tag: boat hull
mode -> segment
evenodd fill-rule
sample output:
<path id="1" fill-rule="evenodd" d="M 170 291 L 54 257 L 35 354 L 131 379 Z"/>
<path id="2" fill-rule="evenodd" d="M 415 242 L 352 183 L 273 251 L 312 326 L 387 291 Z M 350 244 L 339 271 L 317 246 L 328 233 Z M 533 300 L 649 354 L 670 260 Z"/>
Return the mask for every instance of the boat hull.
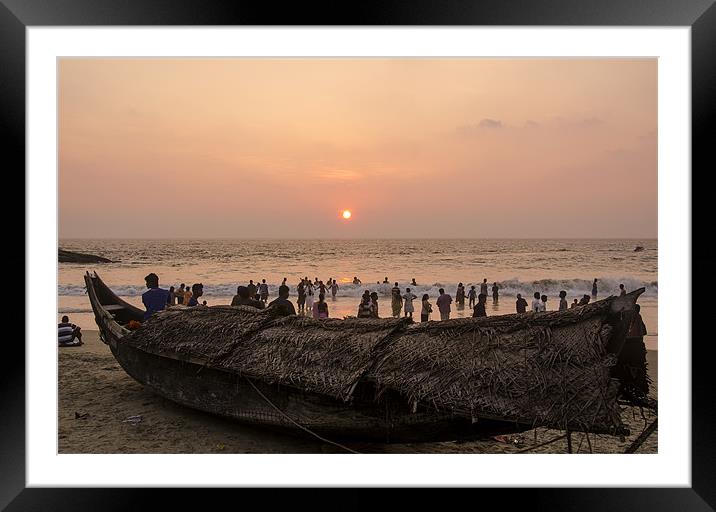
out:
<path id="1" fill-rule="evenodd" d="M 286 386 L 253 381 L 234 373 L 210 368 L 194 362 L 150 354 L 123 343 L 109 331 L 103 334 L 110 347 L 113 355 L 128 375 L 157 394 L 179 404 L 213 414 L 234 419 L 243 423 L 297 433 L 311 432 L 334 439 L 348 439 L 398 443 L 469 439 L 528 430 L 528 425 L 484 419 L 475 423 L 461 416 L 421 409 L 412 412 L 403 400 L 385 395 L 377 402 L 362 400 L 348 404 L 336 399 Z"/>

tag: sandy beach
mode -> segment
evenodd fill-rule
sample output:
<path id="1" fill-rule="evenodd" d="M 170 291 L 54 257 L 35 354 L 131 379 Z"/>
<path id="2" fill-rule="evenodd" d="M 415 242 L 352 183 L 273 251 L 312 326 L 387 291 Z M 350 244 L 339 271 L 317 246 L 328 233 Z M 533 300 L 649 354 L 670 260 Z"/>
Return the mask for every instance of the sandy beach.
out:
<path id="1" fill-rule="evenodd" d="M 58 453 L 343 453 L 341 448 L 311 438 L 266 431 L 178 405 L 155 394 L 128 376 L 116 361 L 108 348 L 99 340 L 98 331 L 85 331 L 83 335 L 84 346 L 59 349 L 58 436 Z M 558 437 L 563 432 L 540 428 L 519 434 L 519 444 L 502 442 L 491 439 L 478 441 L 400 444 L 360 443 L 342 443 L 353 450 L 363 453 L 513 453 Z M 625 408 L 622 417 L 632 434 L 622 440 L 614 437 L 590 435 L 588 440 L 581 432 L 573 434 L 573 451 L 580 453 L 589 453 L 589 441 L 593 453 L 621 453 L 655 417 L 646 410 L 644 419 L 638 408 Z M 657 352 L 649 350 L 647 354 L 650 375 L 653 382 L 652 396 L 657 397 Z M 566 453 L 566 441 L 562 439 L 536 449 L 532 453 Z M 658 430 L 639 449 L 636 453 L 657 453 Z"/>

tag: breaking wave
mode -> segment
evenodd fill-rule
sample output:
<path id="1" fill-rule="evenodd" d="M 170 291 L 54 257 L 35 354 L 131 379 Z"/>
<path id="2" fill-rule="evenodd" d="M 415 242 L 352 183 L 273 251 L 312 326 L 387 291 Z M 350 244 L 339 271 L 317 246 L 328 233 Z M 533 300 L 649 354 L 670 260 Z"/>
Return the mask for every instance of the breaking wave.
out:
<path id="1" fill-rule="evenodd" d="M 584 294 L 591 294 L 592 281 L 583 279 L 545 279 L 534 281 L 521 281 L 515 278 L 498 282 L 500 295 L 514 296 L 518 293 L 529 296 L 536 292 L 550 296 L 557 296 L 561 290 L 565 290 L 569 297 L 579 297 Z M 604 278 L 598 280 L 598 296 L 618 295 L 620 282 L 629 291 L 642 287 L 646 289 L 644 297 L 656 297 L 658 293 L 658 281 L 648 282 L 627 277 L 621 278 Z M 339 284 L 338 297 L 360 297 L 366 289 L 378 292 L 379 295 L 390 296 L 392 284 L 364 284 L 360 285 L 346 284 Z M 448 293 L 454 296 L 458 282 L 438 282 L 414 286 L 401 282 L 400 287 L 403 292 L 407 286 L 417 295 L 428 294 L 432 297 L 436 297 L 441 287 Z M 231 297 L 236 293 L 237 283 L 225 283 L 213 284 L 204 282 L 204 297 Z M 124 297 L 139 296 L 146 291 L 146 287 L 134 285 L 116 285 L 111 287 L 115 294 Z M 58 296 L 80 296 L 86 293 L 84 285 L 58 285 Z M 277 296 L 279 284 L 269 284 L 270 295 Z M 479 292 L 479 283 L 463 282 L 468 291 L 473 284 Z M 291 295 L 296 295 L 296 285 L 290 285 Z M 492 283 L 488 283 L 489 293 L 491 294 Z M 83 311 L 71 311 L 69 307 L 66 312 L 85 312 Z"/>

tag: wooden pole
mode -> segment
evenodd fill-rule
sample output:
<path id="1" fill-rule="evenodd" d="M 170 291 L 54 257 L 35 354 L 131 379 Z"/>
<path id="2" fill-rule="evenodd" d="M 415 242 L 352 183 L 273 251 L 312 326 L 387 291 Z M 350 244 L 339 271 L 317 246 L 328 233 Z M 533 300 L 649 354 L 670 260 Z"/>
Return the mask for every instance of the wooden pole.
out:
<path id="1" fill-rule="evenodd" d="M 634 441 L 625 451 L 624 453 L 635 453 L 636 451 L 651 434 L 656 430 L 658 418 L 653 421 L 653 423 L 646 428 Z"/>
<path id="2" fill-rule="evenodd" d="M 572 446 L 571 431 L 568 430 L 566 435 L 567 439 L 567 452 L 571 454 L 572 452 L 573 454 Z"/>

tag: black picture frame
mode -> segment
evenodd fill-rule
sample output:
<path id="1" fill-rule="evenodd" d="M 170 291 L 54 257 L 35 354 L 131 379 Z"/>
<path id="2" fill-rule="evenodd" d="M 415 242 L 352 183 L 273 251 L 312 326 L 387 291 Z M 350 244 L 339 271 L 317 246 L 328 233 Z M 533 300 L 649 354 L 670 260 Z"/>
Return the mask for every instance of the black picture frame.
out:
<path id="1" fill-rule="evenodd" d="M 21 175 L 25 167 L 25 28 L 35 26 L 180 25 L 458 25 L 645 26 L 691 26 L 692 116 L 692 191 L 707 193 L 704 181 L 708 172 L 716 168 L 707 125 L 714 123 L 716 91 L 716 8 L 713 0 L 606 0 L 589 2 L 582 0 L 493 0 L 480 2 L 465 0 L 387 0 L 381 1 L 288 3 L 278 8 L 270 2 L 221 2 L 209 0 L 0 0 L 0 132 L 7 147 L 4 157 L 6 177 Z M 501 495 L 530 502 L 533 509 L 614 510 L 713 510 L 716 505 L 716 422 L 711 397 L 710 340 L 707 336 L 692 344 L 692 488 L 653 488 L 484 490 L 487 494 Z M 106 489 L 51 489 L 25 488 L 25 346 L 6 342 L 3 351 L 4 368 L 0 373 L 0 394 L 2 417 L 0 421 L 0 506 L 12 510 L 80 510 L 86 508 L 127 508 L 146 502 L 148 490 Z M 715 261 L 708 243 L 702 241 L 698 253 L 693 246 L 693 276 L 708 276 L 707 262 Z M 6 263 L 27 272 L 23 250 L 5 256 Z M 707 314 L 706 301 L 699 301 L 693 293 L 694 319 Z M 692 219 L 710 218 L 702 202 L 700 211 L 695 197 L 692 203 Z M 186 500 L 185 492 L 162 492 L 165 507 L 173 500 Z M 689 330 L 685 325 L 684 343 L 688 342 Z M 14 191 L 15 202 L 25 197 Z"/>

